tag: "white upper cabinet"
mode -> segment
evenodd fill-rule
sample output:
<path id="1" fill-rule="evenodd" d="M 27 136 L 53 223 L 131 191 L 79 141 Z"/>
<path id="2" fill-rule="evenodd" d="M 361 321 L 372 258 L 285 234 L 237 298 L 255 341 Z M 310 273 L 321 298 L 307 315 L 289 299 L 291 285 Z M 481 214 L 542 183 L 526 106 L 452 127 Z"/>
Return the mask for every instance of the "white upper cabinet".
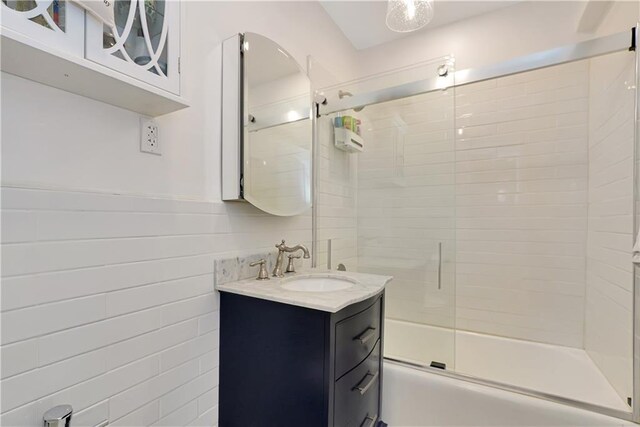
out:
<path id="1" fill-rule="evenodd" d="M 162 115 L 189 106 L 180 95 L 180 22 L 181 2 L 172 0 L 114 0 L 115 25 L 111 29 L 76 4 L 67 0 L 0 0 L 2 48 L 0 52 L 0 70 L 9 73 L 150 116 Z"/>
<path id="2" fill-rule="evenodd" d="M 157 0 L 115 0 L 114 7 L 115 27 L 110 29 L 88 13 L 86 17 L 86 58 L 175 94 L 179 94 L 180 85 L 179 72 L 180 42 L 180 3 L 175 1 Z"/>
<path id="3" fill-rule="evenodd" d="M 70 2 L 63 0 L 48 0 L 44 1 L 22 0 L 2 0 L 1 11 L 1 18 L 2 26 L 31 39 L 51 49 L 82 57 L 84 53 L 84 10 Z"/>

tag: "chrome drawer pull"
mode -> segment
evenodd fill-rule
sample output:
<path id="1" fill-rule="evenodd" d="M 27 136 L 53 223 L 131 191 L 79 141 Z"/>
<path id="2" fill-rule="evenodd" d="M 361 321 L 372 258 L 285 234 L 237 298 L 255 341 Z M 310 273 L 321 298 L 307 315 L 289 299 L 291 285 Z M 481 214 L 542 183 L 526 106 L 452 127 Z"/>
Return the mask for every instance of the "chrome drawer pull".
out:
<path id="1" fill-rule="evenodd" d="M 360 427 L 374 427 L 378 417 L 376 414 L 375 416 L 371 417 L 372 416 L 367 416 L 362 423 Z"/>
<path id="2" fill-rule="evenodd" d="M 374 383 L 378 377 L 379 375 L 379 371 L 374 374 L 370 372 L 368 372 L 358 385 L 353 388 L 352 391 L 356 391 L 355 390 L 359 391 L 361 395 L 364 395 L 370 388 Z M 369 381 L 364 386 L 362 385 L 368 377 L 371 377 Z"/>
<path id="3" fill-rule="evenodd" d="M 369 327 L 359 335 L 352 340 L 356 341 L 356 340 L 361 342 L 361 344 L 364 344 L 376 335 L 375 334 L 376 329 L 372 327 Z"/>

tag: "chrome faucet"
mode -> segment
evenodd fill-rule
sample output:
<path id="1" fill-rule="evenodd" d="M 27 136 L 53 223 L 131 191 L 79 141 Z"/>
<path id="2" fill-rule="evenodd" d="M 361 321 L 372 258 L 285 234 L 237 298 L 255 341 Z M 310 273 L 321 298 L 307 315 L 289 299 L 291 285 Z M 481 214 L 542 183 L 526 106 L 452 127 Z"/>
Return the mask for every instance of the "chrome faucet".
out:
<path id="1" fill-rule="evenodd" d="M 71 417 L 72 419 L 73 410 L 72 406 L 67 404 L 56 406 L 46 411 L 43 417 L 43 422 L 44 427 L 70 427 Z"/>
<path id="2" fill-rule="evenodd" d="M 300 244 L 293 247 L 286 247 L 284 238 L 281 243 L 274 246 L 279 250 L 275 265 L 273 272 L 273 277 L 284 277 L 283 269 L 284 257 L 284 252 L 290 253 L 294 252 L 298 250 L 303 250 L 303 258 L 307 259 L 310 258 L 309 251 L 306 246 Z"/>

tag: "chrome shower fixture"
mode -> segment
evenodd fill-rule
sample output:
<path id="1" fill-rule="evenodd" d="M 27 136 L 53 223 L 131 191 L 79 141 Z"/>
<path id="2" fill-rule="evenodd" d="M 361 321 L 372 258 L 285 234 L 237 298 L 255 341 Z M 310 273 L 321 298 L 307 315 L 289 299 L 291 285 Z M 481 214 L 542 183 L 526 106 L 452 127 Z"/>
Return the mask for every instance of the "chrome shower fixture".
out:
<path id="1" fill-rule="evenodd" d="M 338 94 L 339 99 L 342 99 L 347 96 L 350 97 L 354 95 L 352 93 L 347 91 L 340 90 L 339 89 Z M 353 109 L 355 112 L 359 112 L 363 110 L 364 108 L 364 106 L 360 106 L 362 107 L 357 107 Z"/>
<path id="2" fill-rule="evenodd" d="M 447 64 L 442 64 L 444 65 L 439 66 L 437 70 L 437 73 L 439 77 L 445 77 L 448 75 L 449 71 Z"/>
<path id="3" fill-rule="evenodd" d="M 317 91 L 314 95 L 314 102 L 321 105 L 327 105 L 327 97 L 322 93 L 318 93 Z"/>

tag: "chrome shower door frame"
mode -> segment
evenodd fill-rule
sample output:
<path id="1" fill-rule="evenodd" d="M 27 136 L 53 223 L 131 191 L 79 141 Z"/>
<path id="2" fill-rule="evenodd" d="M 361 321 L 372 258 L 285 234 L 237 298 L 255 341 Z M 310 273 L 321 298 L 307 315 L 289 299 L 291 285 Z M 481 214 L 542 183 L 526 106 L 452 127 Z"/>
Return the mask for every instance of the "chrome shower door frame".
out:
<path id="1" fill-rule="evenodd" d="M 640 266 L 634 263 L 633 266 L 633 338 L 633 384 L 632 415 L 629 420 L 640 424 L 640 281 L 638 277 L 640 273 Z M 640 234 L 640 221 L 638 221 L 640 197 L 640 187 L 639 183 L 640 175 L 640 171 L 638 165 L 640 153 L 640 54 L 634 45 L 635 57 L 635 72 L 634 123 L 633 174 L 633 192 L 634 196 L 633 205 L 633 236 L 637 238 Z M 637 44 L 638 40 L 640 25 L 639 21 L 632 31 L 634 44 Z"/>

